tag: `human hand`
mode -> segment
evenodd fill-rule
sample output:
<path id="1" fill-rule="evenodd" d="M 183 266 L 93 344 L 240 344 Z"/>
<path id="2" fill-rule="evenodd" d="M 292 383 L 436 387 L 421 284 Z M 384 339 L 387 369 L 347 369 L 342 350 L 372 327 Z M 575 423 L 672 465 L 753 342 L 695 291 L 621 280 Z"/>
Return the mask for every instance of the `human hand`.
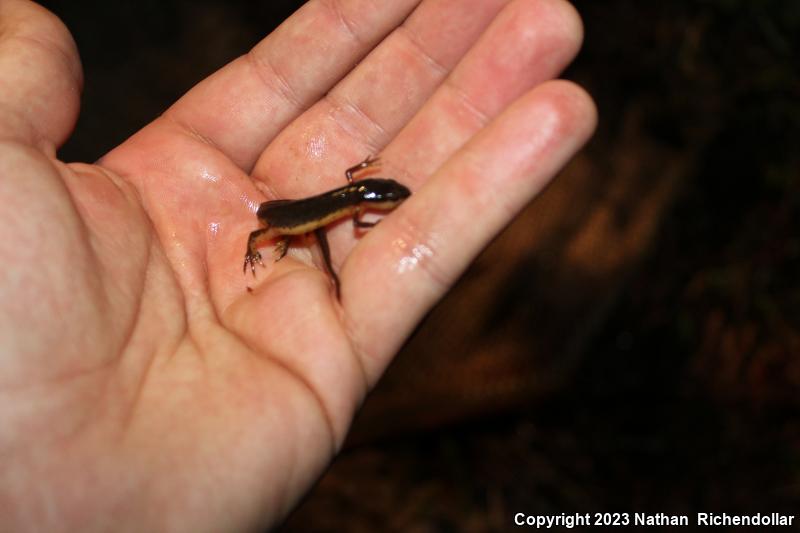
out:
<path id="1" fill-rule="evenodd" d="M 35 5 L 16 0 L 0 4 L 0 184 L 1 332 L 0 393 L 0 515 L 11 530 L 244 530 L 278 522 L 318 477 L 342 443 L 354 412 L 413 328 L 480 251 L 577 151 L 593 130 L 596 115 L 588 95 L 569 82 L 551 81 L 577 53 L 582 26 L 572 7 L 562 0 L 394 1 L 369 10 L 355 0 L 311 1 L 247 54 L 200 83 L 159 118 L 93 165 L 58 162 L 54 150 L 68 137 L 77 116 L 82 75 L 70 35 L 57 20 Z M 414 189 L 414 195 L 371 231 L 355 234 L 348 222 L 328 231 L 342 292 L 338 301 L 314 247 L 293 247 L 288 256 L 244 278 L 241 269 L 247 234 L 258 226 L 253 211 L 265 199 L 305 197 L 342 184 L 344 168 L 380 152 L 384 175 Z"/>

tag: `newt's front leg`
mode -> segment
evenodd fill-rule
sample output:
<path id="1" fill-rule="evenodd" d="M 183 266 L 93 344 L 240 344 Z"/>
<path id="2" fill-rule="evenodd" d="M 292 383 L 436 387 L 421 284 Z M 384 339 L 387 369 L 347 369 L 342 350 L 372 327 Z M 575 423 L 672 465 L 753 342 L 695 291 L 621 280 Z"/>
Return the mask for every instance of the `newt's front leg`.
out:
<path id="1" fill-rule="evenodd" d="M 354 166 L 349 168 L 344 172 L 348 182 L 352 184 L 354 180 L 354 173 L 372 166 L 377 166 L 381 160 L 378 156 L 374 158 L 370 154 L 365 160 L 358 164 Z"/>
<path id="2" fill-rule="evenodd" d="M 340 297 L 340 282 L 338 277 L 333 268 L 331 259 L 329 246 L 326 234 L 324 228 L 316 228 L 314 232 L 321 249 L 325 265 L 334 282 L 337 299 Z"/>

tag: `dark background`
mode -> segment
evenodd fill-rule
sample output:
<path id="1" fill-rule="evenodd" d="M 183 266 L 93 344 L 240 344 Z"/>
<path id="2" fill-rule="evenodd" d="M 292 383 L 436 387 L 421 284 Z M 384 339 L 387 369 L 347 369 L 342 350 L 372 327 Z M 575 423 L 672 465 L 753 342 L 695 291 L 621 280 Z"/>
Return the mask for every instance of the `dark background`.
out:
<path id="1" fill-rule="evenodd" d="M 800 1 L 707 0 L 660 2 L 624 0 L 574 1 L 585 21 L 586 39 L 583 51 L 564 76 L 583 84 L 598 102 L 601 125 L 589 146 L 487 251 L 413 337 L 356 422 L 351 442 L 323 479 L 283 527 L 288 531 L 498 531 L 511 528 L 513 513 L 544 514 L 607 511 L 686 513 L 702 511 L 797 513 L 800 496 L 800 266 L 800 57 Z M 80 49 L 86 77 L 82 111 L 74 136 L 59 153 L 64 160 L 94 160 L 151 120 L 191 86 L 256 43 L 301 3 L 295 1 L 137 1 L 44 2 L 71 28 Z"/>

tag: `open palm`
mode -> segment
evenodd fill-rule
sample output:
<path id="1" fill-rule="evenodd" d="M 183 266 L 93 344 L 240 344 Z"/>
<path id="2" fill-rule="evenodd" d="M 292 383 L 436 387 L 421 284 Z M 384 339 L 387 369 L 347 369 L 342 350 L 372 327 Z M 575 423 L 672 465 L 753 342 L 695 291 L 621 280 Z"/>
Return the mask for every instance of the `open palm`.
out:
<path id="1" fill-rule="evenodd" d="M 33 4 L 15 0 L 0 7 L 0 203 L 0 317 L 0 514 L 13 530 L 105 529 L 210 531 L 248 529 L 280 520 L 319 475 L 343 441 L 354 412 L 421 317 L 435 303 L 488 241 L 530 200 L 585 141 L 594 127 L 594 109 L 587 95 L 569 82 L 550 81 L 575 55 L 581 39 L 580 22 L 571 7 L 560 0 L 394 1 L 369 9 L 356 0 L 312 1 L 252 50 L 196 86 L 162 116 L 93 165 L 59 163 L 54 152 L 69 134 L 77 115 L 81 73 L 71 37 L 55 18 Z M 343 169 L 379 152 L 383 163 L 379 173 L 408 185 L 415 194 L 370 232 L 356 232 L 348 222 L 329 228 L 332 254 L 343 287 L 338 301 L 312 241 L 297 243 L 284 260 L 241 275 L 247 234 L 258 226 L 254 211 L 266 199 L 304 197 L 344 184 Z"/>

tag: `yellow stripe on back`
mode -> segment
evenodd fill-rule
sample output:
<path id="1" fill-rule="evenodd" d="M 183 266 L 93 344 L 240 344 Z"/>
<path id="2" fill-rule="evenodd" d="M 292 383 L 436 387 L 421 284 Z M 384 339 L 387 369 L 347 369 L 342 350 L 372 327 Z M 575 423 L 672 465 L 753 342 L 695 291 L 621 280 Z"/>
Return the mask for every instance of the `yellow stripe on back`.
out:
<path id="1" fill-rule="evenodd" d="M 352 205 L 331 212 L 323 217 L 292 226 L 281 226 L 269 225 L 270 229 L 274 229 L 276 234 L 287 235 L 299 235 L 311 232 L 318 228 L 326 226 L 331 223 L 342 218 L 352 215 L 358 208 L 358 206 Z"/>

